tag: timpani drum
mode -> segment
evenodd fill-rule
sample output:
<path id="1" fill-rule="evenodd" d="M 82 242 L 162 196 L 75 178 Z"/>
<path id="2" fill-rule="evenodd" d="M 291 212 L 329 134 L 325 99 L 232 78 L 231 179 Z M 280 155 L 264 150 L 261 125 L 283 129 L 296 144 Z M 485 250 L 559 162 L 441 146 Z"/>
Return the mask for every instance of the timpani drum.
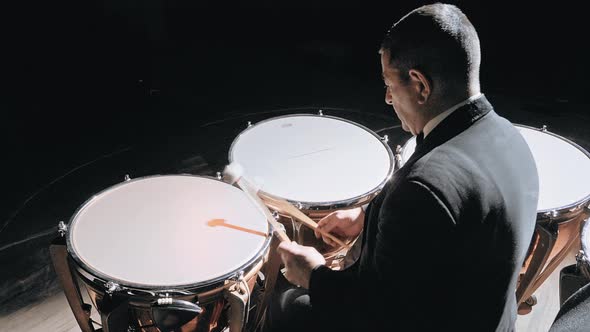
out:
<path id="1" fill-rule="evenodd" d="M 101 315 L 104 331 L 108 331 L 109 320 L 119 311 L 118 327 L 111 327 L 109 331 L 220 331 L 230 326 L 230 315 L 243 326 L 247 321 L 251 303 L 249 297 L 269 250 L 269 227 L 265 217 L 238 188 L 212 178 L 187 175 L 163 175 L 129 180 L 102 191 L 83 204 L 70 220 L 67 230 L 67 248 L 73 268 L 88 290 L 94 306 Z"/>
<path id="2" fill-rule="evenodd" d="M 539 176 L 539 199 L 537 213 L 537 223 L 534 236 L 522 269 L 517 292 L 517 298 L 519 304 L 529 299 L 535 291 L 555 269 L 579 238 L 579 233 L 580 224 L 588 214 L 587 207 L 590 201 L 590 177 L 587 172 L 590 168 L 590 154 L 584 149 L 568 139 L 547 131 L 545 126 L 539 129 L 521 125 L 516 125 L 532 152 Z M 416 142 L 414 137 L 407 141 L 401 151 L 402 164 L 408 160 L 415 150 Z"/>
<path id="3" fill-rule="evenodd" d="M 390 177 L 394 169 L 393 154 L 386 142 L 386 138 L 382 138 L 367 128 L 351 121 L 332 116 L 305 114 L 297 114 L 271 118 L 250 126 L 235 138 L 231 146 L 228 157 L 230 162 L 237 162 L 243 166 L 246 175 L 258 185 L 263 195 L 286 200 L 317 221 L 333 211 L 358 207 L 368 203 L 378 194 Z M 280 211 L 276 211 L 282 216 L 278 219 L 286 228 L 287 233 L 291 238 L 304 245 L 313 246 L 329 260 L 343 253 L 343 248 L 332 247 L 315 238 L 313 232 Z M 344 239 L 346 244 L 350 244 L 356 239 Z"/>

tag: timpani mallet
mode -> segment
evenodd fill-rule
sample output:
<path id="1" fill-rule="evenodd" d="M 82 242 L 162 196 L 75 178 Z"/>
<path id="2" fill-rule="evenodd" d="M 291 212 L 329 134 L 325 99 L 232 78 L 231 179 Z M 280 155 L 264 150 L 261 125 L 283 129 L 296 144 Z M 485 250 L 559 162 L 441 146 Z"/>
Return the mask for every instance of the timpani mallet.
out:
<path id="1" fill-rule="evenodd" d="M 263 201 L 258 197 L 257 192 L 258 190 L 243 177 L 243 168 L 238 163 L 231 163 L 224 168 L 223 175 L 224 181 L 230 184 L 238 183 L 237 184 L 251 201 L 256 206 L 261 210 L 269 223 L 273 228 L 275 233 L 281 241 L 291 241 L 284 231 L 284 226 L 275 220 L 273 215 Z"/>
<path id="2" fill-rule="evenodd" d="M 276 229 L 279 224 L 274 218 L 263 200 L 267 201 L 273 207 L 287 213 L 313 230 L 317 230 L 321 234 L 329 238 L 344 248 L 350 249 L 350 245 L 347 244 L 333 235 L 318 227 L 318 224 L 286 200 L 262 195 L 262 199 L 259 197 L 260 193 L 258 189 L 248 182 L 243 176 L 243 168 L 238 164 L 234 162 L 228 165 L 227 165 L 224 171 L 224 176 L 228 177 L 228 183 L 232 183 L 237 182 L 239 187 L 246 192 L 257 205 L 262 206 L 262 209 L 266 216 L 267 212 L 273 219 L 268 222 Z M 282 224 L 280 228 L 282 231 Z M 287 239 L 289 238 L 285 235 Z"/>
<path id="3" fill-rule="evenodd" d="M 261 196 L 263 201 L 267 203 L 274 208 L 275 208 L 288 214 L 294 218 L 298 220 L 308 227 L 313 230 L 317 230 L 321 234 L 327 237 L 342 247 L 348 250 L 350 249 L 350 245 L 345 243 L 341 240 L 335 236 L 328 232 L 320 228 L 316 222 L 289 202 L 285 200 L 270 196 L 261 194 Z"/>

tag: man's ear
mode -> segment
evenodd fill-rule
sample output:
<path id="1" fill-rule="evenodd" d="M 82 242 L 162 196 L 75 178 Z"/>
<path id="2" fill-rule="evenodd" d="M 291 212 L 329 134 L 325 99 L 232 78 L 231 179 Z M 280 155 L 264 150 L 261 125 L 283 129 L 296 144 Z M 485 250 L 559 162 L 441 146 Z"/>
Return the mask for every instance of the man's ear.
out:
<path id="1" fill-rule="evenodd" d="M 414 69 L 409 69 L 409 76 L 411 81 L 415 87 L 418 97 L 418 103 L 422 105 L 427 102 L 431 94 L 432 89 L 432 85 L 430 81 L 421 71 Z"/>

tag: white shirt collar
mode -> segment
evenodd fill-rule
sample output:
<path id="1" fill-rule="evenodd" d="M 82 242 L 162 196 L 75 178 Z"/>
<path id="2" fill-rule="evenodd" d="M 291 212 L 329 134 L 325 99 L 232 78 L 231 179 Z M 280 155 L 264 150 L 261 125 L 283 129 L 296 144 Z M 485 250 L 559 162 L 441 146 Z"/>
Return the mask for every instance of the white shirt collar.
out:
<path id="1" fill-rule="evenodd" d="M 481 93 L 477 93 L 479 94 L 474 95 L 463 101 L 449 108 L 443 112 L 439 114 L 433 118 L 427 123 L 423 129 L 424 137 L 425 137 L 439 124 L 447 117 L 456 110 L 461 107 L 479 98 L 484 95 Z"/>

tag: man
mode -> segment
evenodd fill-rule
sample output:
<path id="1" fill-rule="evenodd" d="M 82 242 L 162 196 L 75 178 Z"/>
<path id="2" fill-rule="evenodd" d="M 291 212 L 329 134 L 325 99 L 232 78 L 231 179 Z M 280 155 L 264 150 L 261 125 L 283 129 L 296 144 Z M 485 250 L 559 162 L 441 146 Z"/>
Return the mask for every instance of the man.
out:
<path id="1" fill-rule="evenodd" d="M 285 277 L 291 283 L 300 287 L 284 294 L 279 310 L 270 310 L 275 330 L 308 330 L 443 331 L 513 331 L 516 318 L 515 290 L 518 278 L 535 226 L 538 194 L 538 178 L 534 161 L 526 143 L 515 127 L 497 114 L 479 89 L 480 46 L 476 31 L 466 16 L 454 5 L 434 4 L 415 9 L 393 25 L 383 41 L 380 53 L 383 76 L 386 88 L 385 101 L 392 106 L 404 129 L 417 136 L 418 147 L 363 213 L 360 209 L 336 212 L 320 221 L 320 227 L 337 234 L 352 234 L 364 231 L 360 258 L 350 267 L 338 272 L 325 267 L 323 258 L 315 249 L 288 242 L 281 243 L 279 251 L 286 268 Z"/>

